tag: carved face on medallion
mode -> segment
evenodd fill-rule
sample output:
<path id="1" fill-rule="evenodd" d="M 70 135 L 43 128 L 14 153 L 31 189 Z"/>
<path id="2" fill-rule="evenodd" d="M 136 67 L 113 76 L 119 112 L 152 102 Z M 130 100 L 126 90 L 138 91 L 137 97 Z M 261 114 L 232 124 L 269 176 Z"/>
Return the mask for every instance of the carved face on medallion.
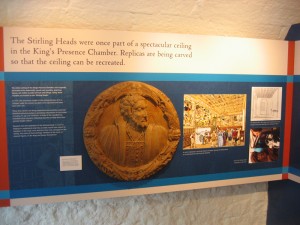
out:
<path id="1" fill-rule="evenodd" d="M 110 87 L 102 92 L 93 101 L 86 115 L 83 129 L 85 146 L 90 157 L 97 167 L 109 176 L 122 180 L 137 180 L 144 179 L 154 174 L 168 163 L 176 150 L 180 136 L 180 127 L 177 113 L 171 101 L 164 93 L 152 86 L 141 82 L 123 82 Z"/>
<path id="2" fill-rule="evenodd" d="M 148 126 L 147 104 L 146 99 L 140 95 L 134 95 L 130 94 L 126 96 L 120 101 L 120 110 L 124 117 L 127 117 L 127 121 L 138 127 L 145 128 Z"/>

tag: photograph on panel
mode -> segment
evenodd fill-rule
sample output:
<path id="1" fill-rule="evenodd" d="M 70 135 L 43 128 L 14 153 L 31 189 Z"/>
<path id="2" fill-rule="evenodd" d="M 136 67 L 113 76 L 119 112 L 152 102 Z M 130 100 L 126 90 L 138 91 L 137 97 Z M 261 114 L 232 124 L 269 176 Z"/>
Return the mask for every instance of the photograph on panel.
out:
<path id="1" fill-rule="evenodd" d="M 281 116 L 282 96 L 282 87 L 252 87 L 251 111 L 251 121 L 255 121 L 276 120 L 281 120 Z"/>
<path id="2" fill-rule="evenodd" d="M 211 148 L 234 146 L 244 146 L 245 142 L 245 129 L 246 107 L 246 94 L 184 94 L 183 127 L 183 149 L 186 150 L 192 149 Z"/>
<path id="3" fill-rule="evenodd" d="M 250 131 L 249 152 L 249 163 L 268 162 L 276 161 L 278 158 L 279 151 L 280 145 L 280 129 L 279 127 L 269 128 L 265 128 L 259 127 L 261 128 L 251 128 Z"/>

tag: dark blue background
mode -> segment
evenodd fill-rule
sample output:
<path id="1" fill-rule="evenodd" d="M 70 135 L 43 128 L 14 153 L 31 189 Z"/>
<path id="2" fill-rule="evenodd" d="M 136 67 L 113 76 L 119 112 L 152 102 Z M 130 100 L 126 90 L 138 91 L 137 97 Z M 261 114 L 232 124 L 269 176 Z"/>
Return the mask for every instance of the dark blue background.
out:
<path id="1" fill-rule="evenodd" d="M 292 121 L 291 141 L 290 164 L 290 166 L 300 170 L 300 150 L 299 152 L 300 146 L 300 83 L 298 82 L 299 83 L 294 83 L 293 106 Z"/>
<path id="2" fill-rule="evenodd" d="M 234 83 L 230 82 L 162 82 L 160 81 L 156 82 L 145 82 L 163 91 L 170 99 L 176 108 L 180 121 L 183 122 L 183 94 L 247 94 L 246 131 L 246 139 L 245 146 L 241 147 L 227 147 L 228 151 L 214 152 L 204 155 L 183 156 L 182 137 L 181 138 L 176 152 L 171 162 L 163 169 L 149 179 L 158 178 L 180 177 L 198 175 L 212 174 L 228 172 L 250 170 L 280 167 L 282 163 L 282 150 L 280 153 L 280 159 L 275 162 L 250 164 L 246 163 L 242 164 L 235 164 L 233 160 L 240 159 L 248 159 L 248 151 L 249 139 L 247 135 L 249 132 L 250 114 L 251 89 L 255 84 L 247 82 L 238 82 Z M 91 161 L 85 151 L 81 152 L 84 147 L 82 139 L 82 125 L 84 120 L 85 114 L 88 110 L 89 106 L 97 95 L 107 88 L 117 82 L 94 82 L 74 82 L 74 106 L 74 125 L 74 140 L 78 150 L 77 154 L 83 154 L 83 160 L 84 170 L 77 173 L 77 179 L 80 184 L 84 184 L 116 182 L 102 173 Z M 283 97 L 285 94 L 285 85 L 278 83 L 260 83 L 255 86 L 265 87 L 266 86 L 283 86 Z M 283 132 L 283 119 L 280 124 L 281 128 L 281 135 Z M 281 115 L 284 119 L 284 108 Z M 282 104 L 285 105 L 284 98 Z M 280 145 L 283 146 L 283 140 Z M 182 122 L 181 124 L 181 132 L 182 130 Z"/>
<path id="3" fill-rule="evenodd" d="M 11 135 L 12 120 L 11 115 L 11 97 L 9 93 L 9 87 L 13 85 L 28 86 L 44 85 L 53 86 L 59 86 L 64 85 L 68 87 L 67 93 L 65 97 L 67 104 L 63 106 L 70 112 L 67 126 L 68 130 L 65 134 L 54 137 L 36 138 L 9 138 L 9 160 L 10 180 L 11 190 L 38 188 L 57 187 L 96 184 L 113 184 L 117 185 L 122 182 L 111 178 L 104 174 L 93 164 L 88 155 L 83 142 L 83 136 L 82 132 L 85 115 L 96 96 L 106 89 L 119 82 L 111 81 L 74 81 L 58 82 L 46 81 L 42 82 L 29 81 L 27 82 L 8 82 L 7 88 L 8 124 L 9 135 Z M 183 94 L 247 94 L 246 123 L 246 135 L 245 146 L 239 147 L 226 147 L 227 151 L 213 152 L 202 155 L 183 155 L 182 141 L 181 137 L 177 150 L 173 158 L 167 166 L 153 176 L 142 182 L 130 182 L 130 187 L 137 187 L 142 183 L 146 183 L 154 179 L 177 178 L 198 175 L 202 175 L 255 170 L 260 169 L 279 168 L 282 164 L 282 149 L 280 152 L 279 160 L 274 162 L 250 164 L 246 163 L 235 164 L 233 160 L 248 159 L 248 150 L 249 140 L 248 136 L 250 128 L 250 112 L 251 90 L 252 86 L 267 87 L 271 86 L 278 87 L 283 87 L 283 91 L 282 96 L 285 96 L 285 83 L 275 82 L 259 82 L 255 83 L 251 82 L 231 82 L 175 81 L 151 81 L 146 83 L 158 88 L 168 96 L 176 108 L 181 124 L 181 131 L 182 133 L 183 109 Z M 59 171 L 59 157 L 65 155 L 82 155 L 83 163 L 83 170 L 62 172 Z M 282 119 L 279 124 L 281 132 L 281 139 L 282 140 L 284 119 L 285 111 L 283 106 L 282 113 Z M 42 159 L 46 159 L 46 162 L 41 166 Z M 284 97 L 281 105 L 285 105 Z M 281 150 L 283 145 L 281 141 Z"/>

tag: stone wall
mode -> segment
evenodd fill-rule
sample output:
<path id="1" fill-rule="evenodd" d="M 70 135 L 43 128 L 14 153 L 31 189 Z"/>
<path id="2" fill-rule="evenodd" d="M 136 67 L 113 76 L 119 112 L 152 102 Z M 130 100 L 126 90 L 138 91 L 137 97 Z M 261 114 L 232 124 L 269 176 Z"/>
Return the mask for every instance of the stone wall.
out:
<path id="1" fill-rule="evenodd" d="M 284 39 L 291 24 L 300 23 L 300 0 L 259 0 L 255 1 L 245 0 L 188 0 L 184 1 L 176 0 L 154 1 L 138 0 L 116 1 L 98 0 L 49 0 L 45 1 L 33 0 L 2 0 L 0 6 L 0 26 L 40 27 L 117 30 L 198 34 L 273 39 Z M 0 225 L 36 224 L 40 225 L 47 224 L 75 225 L 84 224 L 106 224 L 193 224 L 218 225 L 227 224 L 258 225 L 265 224 L 268 204 L 267 183 L 260 183 L 180 192 L 87 201 L 47 204 L 5 208 L 0 209 Z"/>

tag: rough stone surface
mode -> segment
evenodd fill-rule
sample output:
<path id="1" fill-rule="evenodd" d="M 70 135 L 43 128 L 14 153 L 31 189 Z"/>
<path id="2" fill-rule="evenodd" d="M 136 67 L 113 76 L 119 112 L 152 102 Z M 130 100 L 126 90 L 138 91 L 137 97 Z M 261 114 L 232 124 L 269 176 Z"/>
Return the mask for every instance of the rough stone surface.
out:
<path id="1" fill-rule="evenodd" d="M 267 187 L 266 183 L 242 185 L 196 190 L 180 192 L 149 195 L 97 200 L 49 204 L 34 205 L 18 207 L 0 208 L 0 217 L 1 225 L 22 225 L 26 224 L 30 225 L 34 224 L 43 225 L 59 224 L 64 225 L 70 224 L 75 225 L 87 224 L 92 225 L 130 225 L 134 224 L 138 225 L 142 224 L 149 225 L 157 224 L 168 225 L 196 224 L 215 225 L 232 225 L 236 224 L 243 225 L 258 225 L 265 224 L 266 220 L 267 197 L 266 193 Z"/>
<path id="2" fill-rule="evenodd" d="M 270 39 L 284 39 L 291 24 L 300 23 L 300 0 L 259 0 L 255 1 L 245 0 L 188 0 L 184 1 L 176 0 L 154 1 L 138 0 L 117 1 L 97 0 L 49 0 L 45 1 L 31 0 L 1 0 L 0 9 L 0 26 L 40 27 L 90 29 L 122 30 L 135 31 L 184 33 L 193 34 L 231 36 Z M 236 225 L 262 225 L 266 223 L 267 205 L 267 183 L 260 183 L 180 192 L 99 200 L 48 204 L 4 208 L 0 208 L 0 225 L 7 225 L 48 225 L 55 224 L 68 225 L 95 224 L 99 225 L 138 224 L 175 224 Z"/>
<path id="3" fill-rule="evenodd" d="M 161 32 L 186 33 L 245 37 L 271 39 L 284 39 L 285 36 L 291 24 L 299 23 L 299 19 L 300 1 L 294 0 L 259 0 L 255 1 L 245 0 L 188 0 L 184 1 L 180 0 L 151 1 L 141 0 L 114 1 L 98 0 L 88 0 L 84 1 L 76 0 L 49 0 L 45 1 L 31 0 L 1 0 L 0 9 L 0 25 L 11 26 L 34 27 L 54 27 L 92 29 L 127 30 L 132 31 Z"/>
<path id="4" fill-rule="evenodd" d="M 257 38 L 272 39 L 284 39 L 285 36 L 291 24 L 299 23 L 300 18 L 299 14 L 300 6 L 300 1 L 294 0 L 259 0 L 255 1 L 245 0 L 232 0 L 228 1 L 218 0 L 191 0 L 183 1 L 177 0 L 173 1 L 169 0 L 161 1 L 157 0 L 151 1 L 139 0 L 117 1 L 95 0 L 79 1 L 81 0 L 49 0 L 45 1 L 31 0 L 2 0 L 0 7 L 0 25 L 10 26 L 37 27 L 60 27 L 92 29 L 121 30 L 155 32 L 191 33 L 200 34 Z"/>

